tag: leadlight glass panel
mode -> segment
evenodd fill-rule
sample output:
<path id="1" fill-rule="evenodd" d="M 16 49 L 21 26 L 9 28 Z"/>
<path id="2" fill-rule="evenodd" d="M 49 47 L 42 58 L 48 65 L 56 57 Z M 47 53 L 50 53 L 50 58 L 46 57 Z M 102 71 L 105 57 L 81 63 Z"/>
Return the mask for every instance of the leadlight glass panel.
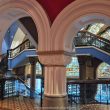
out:
<path id="1" fill-rule="evenodd" d="M 96 34 L 100 31 L 99 30 L 105 25 L 101 23 L 95 23 L 89 27 L 88 32 L 90 32 L 94 34 Z"/>
<path id="2" fill-rule="evenodd" d="M 68 66 L 67 64 L 66 71 L 66 76 L 68 77 L 79 78 L 79 65 L 77 57 L 72 57 L 72 60 L 70 64 Z"/>
<path id="3" fill-rule="evenodd" d="M 107 30 L 106 32 L 101 35 L 101 37 L 106 38 L 104 39 L 110 40 L 110 30 Z"/>

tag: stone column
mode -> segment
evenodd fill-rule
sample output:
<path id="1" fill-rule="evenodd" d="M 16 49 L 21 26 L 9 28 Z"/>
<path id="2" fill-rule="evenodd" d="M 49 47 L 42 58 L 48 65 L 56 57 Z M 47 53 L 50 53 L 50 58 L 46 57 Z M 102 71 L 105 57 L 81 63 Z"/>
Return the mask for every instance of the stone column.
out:
<path id="1" fill-rule="evenodd" d="M 36 62 L 37 62 L 36 58 L 32 57 L 29 57 L 29 61 L 31 65 L 31 72 L 30 76 L 31 74 L 30 81 L 30 89 L 34 91 L 35 91 L 35 87 L 36 75 Z M 31 98 L 34 98 L 34 92 L 31 92 L 30 95 Z"/>
<path id="2" fill-rule="evenodd" d="M 47 110 L 49 109 L 53 110 L 52 109 L 58 110 L 57 109 L 59 110 L 61 109 L 65 110 L 67 106 L 68 102 L 67 104 L 67 100 L 66 83 L 66 65 L 70 62 L 71 58 L 72 57 L 67 56 L 63 51 L 56 51 L 52 52 L 39 52 L 40 56 L 39 58 L 42 64 L 44 64 L 44 93 L 43 106 L 45 110 L 45 106 Z"/>

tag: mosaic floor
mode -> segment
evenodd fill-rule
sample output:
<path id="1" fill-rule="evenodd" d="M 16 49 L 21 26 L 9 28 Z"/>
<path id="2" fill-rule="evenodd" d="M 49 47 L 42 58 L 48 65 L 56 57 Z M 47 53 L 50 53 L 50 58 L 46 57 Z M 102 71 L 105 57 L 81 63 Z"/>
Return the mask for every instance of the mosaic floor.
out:
<path id="1" fill-rule="evenodd" d="M 9 98 L 2 100 L 0 100 L 0 110 L 41 110 L 39 107 L 38 102 L 37 102 L 34 100 L 29 98 L 23 97 L 11 97 L 13 98 Z M 110 110 L 110 105 L 96 104 L 89 104 L 87 105 L 83 105 L 79 107 L 78 105 L 71 108 L 70 106 L 69 109 L 70 110 Z M 50 109 L 48 110 L 53 110 L 54 109 Z M 49 109 L 45 109 L 47 110 Z M 54 110 L 56 110 L 55 108 Z"/>
<path id="2" fill-rule="evenodd" d="M 76 105 L 71 108 L 70 106 L 69 110 L 110 110 L 110 105 L 105 105 L 107 104 L 103 105 L 105 104 L 89 104 L 85 105 L 81 105 L 83 106 Z"/>
<path id="3" fill-rule="evenodd" d="M 38 105 L 38 103 L 34 100 L 29 98 L 19 97 L 11 97 L 13 98 L 9 98 L 2 100 L 0 100 L 0 110 L 39 110 Z"/>
<path id="4" fill-rule="evenodd" d="M 84 105 L 79 109 L 82 110 L 110 110 L 110 105 L 98 104 L 87 104 L 89 105 Z"/>

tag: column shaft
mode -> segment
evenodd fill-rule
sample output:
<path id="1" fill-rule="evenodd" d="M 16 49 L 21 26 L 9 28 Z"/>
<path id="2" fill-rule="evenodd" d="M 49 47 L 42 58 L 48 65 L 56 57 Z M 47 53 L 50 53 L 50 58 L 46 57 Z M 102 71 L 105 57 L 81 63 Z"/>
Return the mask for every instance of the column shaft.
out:
<path id="1" fill-rule="evenodd" d="M 59 97 L 66 96 L 66 68 L 61 66 L 59 67 L 55 66 L 57 67 L 53 66 L 54 67 L 50 66 L 52 67 L 45 67 L 44 71 L 45 75 L 44 74 L 45 79 L 44 84 L 45 82 L 45 89 L 44 93 L 46 96 L 50 96 L 55 97 L 53 96 Z"/>

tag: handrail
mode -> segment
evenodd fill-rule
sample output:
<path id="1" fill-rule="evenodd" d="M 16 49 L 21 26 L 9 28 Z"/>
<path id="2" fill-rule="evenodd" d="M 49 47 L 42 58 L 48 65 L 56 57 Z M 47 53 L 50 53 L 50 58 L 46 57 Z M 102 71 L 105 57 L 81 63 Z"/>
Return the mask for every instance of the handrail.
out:
<path id="1" fill-rule="evenodd" d="M 34 98 L 35 97 L 39 95 L 42 95 L 42 92 L 41 94 L 37 91 L 29 87 L 22 79 L 17 76 L 12 76 L 14 77 L 4 77 L 1 79 L 0 80 L 0 81 L 4 81 L 2 80 L 7 81 L 13 81 L 17 80 L 21 82 L 21 84 L 23 84 L 30 93 L 34 94 Z"/>
<path id="2" fill-rule="evenodd" d="M 24 41 L 16 47 L 12 49 L 9 50 L 14 50 L 18 48 L 22 45 L 29 41 L 30 43 L 29 39 L 27 39 Z"/>
<path id="3" fill-rule="evenodd" d="M 96 37 L 99 39 L 100 39 L 106 42 L 106 43 L 110 43 L 110 41 L 109 40 L 104 38 L 100 36 L 87 31 L 88 30 L 84 30 L 77 32 L 80 33 L 86 33 Z"/>
<path id="4" fill-rule="evenodd" d="M 110 84 L 110 79 L 103 79 L 99 80 L 95 79 L 97 80 L 75 80 L 67 81 L 67 84 Z"/>
<path id="5" fill-rule="evenodd" d="M 100 104 L 98 103 L 106 104 L 110 104 L 110 100 L 109 95 L 110 91 L 109 86 L 110 88 L 110 80 L 106 79 L 102 79 L 100 80 L 72 80 L 68 82 L 67 83 L 67 89 L 68 97 L 70 105 L 71 106 L 73 106 L 73 104 L 98 104 L 96 103 Z"/>
<path id="6" fill-rule="evenodd" d="M 94 46 L 109 53 L 110 53 L 110 41 L 107 40 L 103 38 L 99 37 L 98 37 L 95 35 L 89 32 L 85 31 L 79 31 L 77 35 L 77 37 L 75 37 L 74 42 L 76 47 L 85 46 Z"/>
<path id="7" fill-rule="evenodd" d="M 26 40 L 16 47 L 14 49 L 10 49 L 8 50 L 9 58 L 15 57 L 17 55 L 22 51 L 26 49 L 28 49 L 32 46 L 29 40 L 28 39 Z"/>

